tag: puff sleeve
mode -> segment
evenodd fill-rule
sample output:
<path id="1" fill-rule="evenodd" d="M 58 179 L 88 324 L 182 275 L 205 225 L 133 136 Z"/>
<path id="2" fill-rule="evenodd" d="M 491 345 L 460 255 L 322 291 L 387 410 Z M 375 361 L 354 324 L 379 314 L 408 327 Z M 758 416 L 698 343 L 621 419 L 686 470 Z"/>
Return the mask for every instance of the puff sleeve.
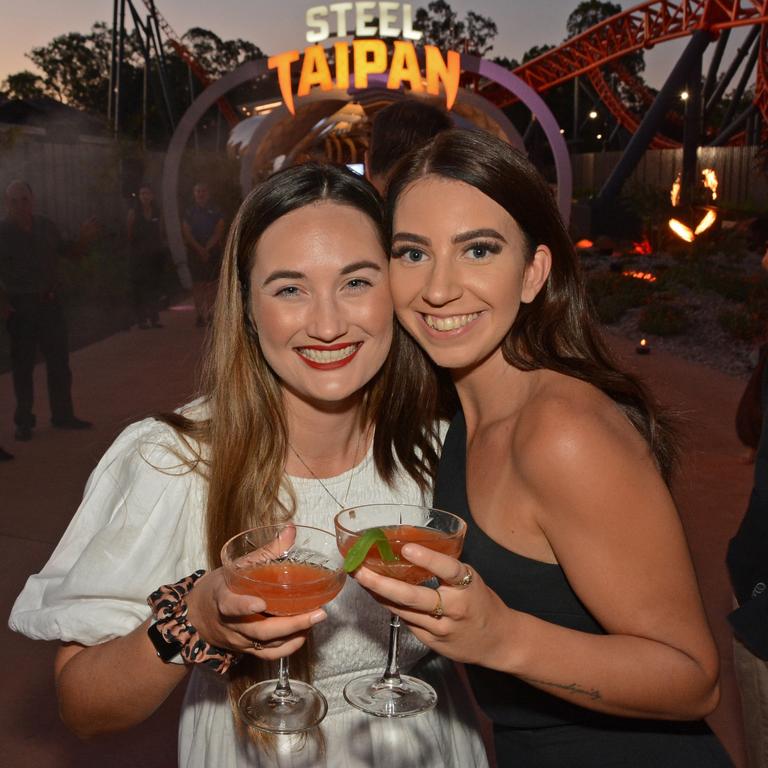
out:
<path id="1" fill-rule="evenodd" d="M 29 578 L 12 608 L 9 627 L 34 639 L 73 641 L 87 646 L 102 643 L 130 632 L 151 614 L 145 598 L 160 585 L 173 582 L 199 568 L 207 568 L 203 537 L 203 526 L 206 484 L 199 472 L 191 471 L 180 456 L 189 451 L 169 426 L 148 418 L 125 429 L 105 454 L 89 478 L 82 503 L 43 570 Z"/>

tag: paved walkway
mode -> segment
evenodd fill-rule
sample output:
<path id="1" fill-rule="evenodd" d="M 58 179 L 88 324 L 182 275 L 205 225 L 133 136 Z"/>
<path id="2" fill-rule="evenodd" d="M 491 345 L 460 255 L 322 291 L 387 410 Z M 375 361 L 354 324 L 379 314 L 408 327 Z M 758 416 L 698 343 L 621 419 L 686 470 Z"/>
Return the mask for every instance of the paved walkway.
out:
<path id="1" fill-rule="evenodd" d="M 38 429 L 30 443 L 15 443 L 12 431 L 12 389 L 9 375 L 0 376 L 0 444 L 16 453 L 16 461 L 0 464 L 0 615 L 6 617 L 28 574 L 40 569 L 64 530 L 80 498 L 90 470 L 123 425 L 150 413 L 172 408 L 192 395 L 203 334 L 194 328 L 191 307 L 180 306 L 163 314 L 164 330 L 123 332 L 75 353 L 72 357 L 77 414 L 96 423 L 94 430 L 81 433 L 58 432 L 47 426 L 44 373 L 39 367 L 36 373 Z M 676 490 L 709 615 L 722 653 L 723 699 L 710 721 L 740 768 L 744 763 L 737 694 L 733 682 L 729 633 L 724 617 L 730 606 L 730 591 L 723 563 L 726 544 L 743 513 L 751 484 L 752 468 L 741 461 L 743 452 L 733 433 L 733 417 L 743 382 L 712 370 L 655 352 L 646 357 L 635 356 L 632 343 L 613 338 L 612 344 L 629 366 L 645 377 L 660 399 L 678 409 L 685 420 L 689 442 L 682 475 Z M 0 760 L 4 765 L 68 768 L 105 764 L 113 768 L 167 768 L 175 764 L 175 731 L 180 693 L 175 694 L 149 721 L 129 733 L 80 744 L 58 721 L 52 674 L 54 644 L 30 641 L 9 631 L 4 624 L 0 630 L 0 658 L 5 659 L 0 697 Z"/>

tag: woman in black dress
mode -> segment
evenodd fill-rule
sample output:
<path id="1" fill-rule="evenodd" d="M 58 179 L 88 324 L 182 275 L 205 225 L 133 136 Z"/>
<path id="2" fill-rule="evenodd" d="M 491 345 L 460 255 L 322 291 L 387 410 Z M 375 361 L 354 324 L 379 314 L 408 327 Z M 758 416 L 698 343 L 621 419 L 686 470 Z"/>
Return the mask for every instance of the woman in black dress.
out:
<path id="1" fill-rule="evenodd" d="M 422 371 L 422 402 L 435 402 L 439 368 L 449 371 L 461 404 L 444 447 L 434 505 L 462 515 L 469 522 L 462 562 L 413 544 L 405 547 L 402 555 L 432 571 L 443 582 L 438 590 L 396 582 L 361 567 L 357 580 L 384 599 L 427 646 L 466 665 L 477 700 L 493 722 L 498 764 L 503 767 L 669 766 L 699 768 L 730 765 L 727 755 L 702 720 L 718 703 L 718 654 L 706 621 L 683 530 L 667 485 L 674 461 L 675 441 L 666 421 L 639 382 L 616 367 L 594 325 L 571 242 L 546 183 L 526 159 L 503 142 L 483 133 L 448 131 L 402 162 L 388 187 L 392 235 L 391 282 L 398 318 L 428 357 L 413 355 Z"/>

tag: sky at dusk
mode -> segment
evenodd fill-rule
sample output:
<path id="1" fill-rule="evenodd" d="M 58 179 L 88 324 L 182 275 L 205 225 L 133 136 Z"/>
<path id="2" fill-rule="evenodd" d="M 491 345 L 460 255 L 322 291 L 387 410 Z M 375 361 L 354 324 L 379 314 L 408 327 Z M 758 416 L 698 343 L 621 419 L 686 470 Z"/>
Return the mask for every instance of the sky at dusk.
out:
<path id="1" fill-rule="evenodd" d="M 252 41 L 268 54 L 305 46 L 305 14 L 307 8 L 319 4 L 316 0 L 281 0 L 274 2 L 263 0 L 156 0 L 156 7 L 179 35 L 196 26 L 207 28 L 226 40 L 239 37 Z M 0 0 L 3 11 L 0 26 L 0 83 L 11 73 L 34 68 L 24 54 L 37 46 L 44 45 L 57 35 L 73 31 L 87 32 L 96 20 L 111 22 L 113 0 L 35 0 L 31 2 Z M 469 10 L 491 17 L 496 23 L 499 31 L 491 54 L 519 58 L 532 45 L 557 44 L 566 36 L 566 19 L 580 0 L 448 0 L 461 18 Z M 684 39 L 663 44 L 646 53 L 646 81 L 658 88 L 685 45 Z M 732 51 L 740 37 L 740 33 L 731 36 Z M 428 4 L 423 0 L 412 3 L 414 9 Z M 628 8 L 638 4 L 634 1 L 621 3 L 622 7 Z"/>

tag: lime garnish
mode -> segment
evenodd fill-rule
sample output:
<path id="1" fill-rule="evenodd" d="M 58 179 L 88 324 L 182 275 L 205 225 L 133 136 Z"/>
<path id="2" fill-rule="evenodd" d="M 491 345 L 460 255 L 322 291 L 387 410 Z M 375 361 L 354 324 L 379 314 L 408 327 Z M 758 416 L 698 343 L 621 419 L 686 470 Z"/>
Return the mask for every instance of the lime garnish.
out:
<path id="1" fill-rule="evenodd" d="M 350 573 L 360 567 L 365 559 L 370 549 L 375 545 L 378 549 L 382 561 L 387 562 L 394 562 L 399 558 L 394 554 L 389 541 L 381 528 L 372 528 L 365 531 L 362 536 L 358 539 L 348 551 L 344 559 L 343 568 L 345 572 Z"/>

